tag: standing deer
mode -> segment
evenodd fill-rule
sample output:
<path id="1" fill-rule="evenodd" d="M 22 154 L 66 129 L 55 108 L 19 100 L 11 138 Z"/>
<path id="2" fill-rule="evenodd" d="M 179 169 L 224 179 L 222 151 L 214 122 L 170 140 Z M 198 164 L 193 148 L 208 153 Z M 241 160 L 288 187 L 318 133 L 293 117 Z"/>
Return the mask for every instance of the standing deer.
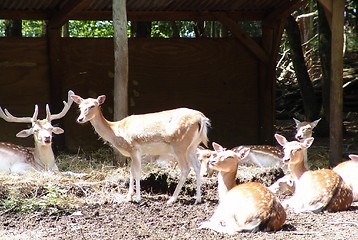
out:
<path id="1" fill-rule="evenodd" d="M 286 138 L 276 133 L 275 137 L 278 142 L 284 149 L 284 155 L 283 160 L 288 166 L 293 178 L 295 186 L 295 191 L 293 196 L 283 204 L 289 207 L 293 208 L 295 212 L 313 212 L 315 213 L 325 211 L 340 211 L 348 209 L 352 202 L 353 196 L 351 188 L 349 187 L 337 173 L 329 169 L 322 169 L 308 172 L 304 164 L 304 150 L 310 147 L 314 139 L 313 137 L 309 137 L 302 142 L 294 141 L 288 142 Z"/>
<path id="2" fill-rule="evenodd" d="M 100 106 L 104 103 L 106 96 L 102 95 L 96 98 L 89 98 L 85 99 L 73 94 L 72 98 L 79 106 L 80 114 L 76 121 L 82 124 L 90 121 L 98 135 L 111 144 L 122 154 L 131 158 L 132 162 L 131 165 L 129 191 L 128 190 L 127 200 L 131 200 L 134 190 L 134 178 L 136 182 L 136 201 L 140 202 L 141 198 L 140 191 L 140 182 L 141 160 L 142 155 L 146 154 L 155 155 L 163 155 L 172 154 L 176 159 L 181 170 L 181 174 L 179 182 L 174 192 L 172 197 L 168 200 L 168 204 L 175 202 L 184 183 L 190 171 L 190 166 L 193 166 L 196 176 L 196 203 L 201 202 L 201 186 L 200 167 L 196 155 L 196 150 L 201 141 L 206 145 L 208 140 L 207 135 L 207 129 L 210 124 L 209 119 L 200 112 L 195 110 L 185 108 L 181 108 L 154 113 L 129 116 L 119 121 L 113 122 L 106 120 L 102 113 Z"/>
<path id="3" fill-rule="evenodd" d="M 47 171 L 58 171 L 58 168 L 55 162 L 55 157 L 51 147 L 52 141 L 52 133 L 57 134 L 61 134 L 65 131 L 59 127 L 52 126 L 51 121 L 64 117 L 70 108 L 73 101 L 70 97 L 74 94 L 72 91 L 68 91 L 68 102 L 64 102 L 64 109 L 58 114 L 52 115 L 49 108 L 48 103 L 46 106 L 46 118 L 41 120 L 37 119 L 38 115 L 38 107 L 36 104 L 33 117 L 15 117 L 9 113 L 7 109 L 2 110 L 0 107 L 0 117 L 8 122 L 25 123 L 32 123 L 32 128 L 21 130 L 16 136 L 24 138 L 34 134 L 34 148 L 29 148 L 9 143 L 0 143 L 0 171 L 5 172 L 10 172 L 23 173 L 30 170 Z"/>
<path id="4" fill-rule="evenodd" d="M 211 168 L 219 171 L 218 178 L 219 204 L 214 214 L 209 221 L 203 222 L 199 228 L 207 228 L 222 233 L 233 234 L 242 231 L 250 231 L 254 232 L 259 230 L 270 231 L 279 230 L 283 225 L 286 219 L 286 213 L 278 198 L 268 189 L 260 183 L 252 182 L 236 185 L 236 178 L 239 161 L 247 156 L 250 150 L 249 148 L 242 148 L 238 153 L 231 150 L 225 150 L 219 145 L 213 142 L 213 148 L 217 151 L 217 155 L 210 163 Z"/>

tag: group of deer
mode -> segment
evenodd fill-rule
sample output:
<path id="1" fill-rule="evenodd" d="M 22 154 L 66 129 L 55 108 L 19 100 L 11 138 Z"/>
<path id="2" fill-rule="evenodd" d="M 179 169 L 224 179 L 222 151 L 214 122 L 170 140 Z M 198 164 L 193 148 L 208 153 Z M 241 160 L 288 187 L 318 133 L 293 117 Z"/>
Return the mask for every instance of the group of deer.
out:
<path id="1" fill-rule="evenodd" d="M 283 156 L 279 149 L 275 147 L 242 146 L 231 150 L 227 150 L 217 144 L 213 143 L 214 151 L 210 153 L 209 168 L 218 171 L 218 182 L 219 204 L 213 216 L 208 221 L 201 224 L 199 228 L 208 228 L 221 232 L 230 234 L 240 231 L 275 230 L 281 229 L 286 219 L 285 206 L 293 207 L 295 211 L 300 212 L 308 211 L 317 212 L 325 210 L 333 211 L 346 210 L 350 205 L 353 198 L 352 189 L 353 185 L 331 170 L 307 171 L 305 152 L 312 143 L 314 139 L 310 136 L 300 141 L 288 142 L 284 136 L 276 134 L 275 137 L 284 150 Z M 73 101 L 79 106 L 80 113 L 76 121 L 81 124 L 90 122 L 100 137 L 114 147 L 122 154 L 131 158 L 130 182 L 127 199 L 131 200 L 134 193 L 136 202 L 141 201 L 140 186 L 140 176 L 142 156 L 149 155 L 171 156 L 176 159 L 181 172 L 180 178 L 172 197 L 168 200 L 169 204 L 175 202 L 192 166 L 196 176 L 196 203 L 201 202 L 201 169 L 197 154 L 200 155 L 199 143 L 208 144 L 207 132 L 211 122 L 204 114 L 198 111 L 186 108 L 182 108 L 147 114 L 129 116 L 119 121 L 109 121 L 102 115 L 101 106 L 105 101 L 105 95 L 84 99 L 69 90 L 67 102 L 60 114 L 52 115 L 47 104 L 46 109 L 47 114 L 46 119 L 37 120 L 38 109 L 35 105 L 35 112 L 32 117 L 23 118 L 15 117 L 6 110 L 0 109 L 0 117 L 9 122 L 32 123 L 32 127 L 17 134 L 18 137 L 26 137 L 33 134 L 35 141 L 35 150 L 15 145 L 3 143 L 0 149 L 0 170 L 11 172 L 24 172 L 30 169 L 42 171 L 58 171 L 51 147 L 52 133 L 58 134 L 63 133 L 63 129 L 51 126 L 51 120 L 62 118 L 67 113 Z M 273 191 L 259 183 L 236 184 L 236 176 L 239 163 L 249 157 L 252 162 L 262 166 L 287 164 L 289 173 L 295 186 L 294 195 L 288 202 L 282 204 Z M 312 133 L 313 123 L 308 130 Z"/>
<path id="2" fill-rule="evenodd" d="M 309 122 L 301 122 L 295 119 L 297 131 L 296 137 L 297 141 L 288 141 L 283 135 L 275 134 L 275 138 L 283 148 L 281 152 L 267 146 L 242 146 L 227 150 L 217 144 L 213 143 L 215 153 L 207 154 L 209 167 L 218 171 L 219 205 L 216 211 L 209 221 L 202 223 L 201 228 L 208 228 L 216 231 L 230 234 L 240 231 L 275 230 L 280 229 L 285 221 L 287 208 L 292 208 L 296 213 L 309 212 L 317 213 L 324 211 L 340 211 L 347 210 L 353 202 L 358 200 L 358 155 L 350 155 L 351 160 L 341 163 L 332 170 L 326 169 L 308 171 L 308 165 L 307 150 L 313 142 L 312 131 L 319 121 Z M 252 156 L 248 158 L 258 166 L 268 165 L 275 166 L 278 158 L 288 166 L 288 174 L 268 188 L 258 183 L 247 183 L 236 185 L 235 181 L 238 164 L 248 156 L 250 151 Z M 294 194 L 291 198 L 281 203 L 274 195 L 281 192 Z M 238 207 L 237 201 L 241 203 Z"/>

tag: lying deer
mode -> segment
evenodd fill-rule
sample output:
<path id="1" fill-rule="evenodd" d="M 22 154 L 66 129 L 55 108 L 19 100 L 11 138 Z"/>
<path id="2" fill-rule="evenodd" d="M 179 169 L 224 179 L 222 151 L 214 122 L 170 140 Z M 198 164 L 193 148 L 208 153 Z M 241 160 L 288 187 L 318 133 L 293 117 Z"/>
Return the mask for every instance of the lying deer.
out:
<path id="1" fill-rule="evenodd" d="M 310 137 L 312 137 L 313 131 L 313 130 L 317 125 L 321 119 L 316 120 L 312 122 L 310 122 L 306 121 L 302 122 L 294 118 L 293 119 L 296 125 L 296 132 L 295 137 L 298 141 L 302 142 L 306 139 Z M 295 189 L 293 178 L 290 174 L 286 174 L 285 176 L 279 179 L 273 184 L 270 186 L 270 190 L 271 190 L 275 193 L 282 193 L 286 195 L 292 195 Z M 304 154 L 304 159 L 305 169 L 309 169 L 307 152 L 307 148 L 303 150 Z"/>
<path id="2" fill-rule="evenodd" d="M 260 167 L 264 168 L 277 167 L 281 167 L 286 170 L 281 160 L 283 156 L 283 150 L 279 147 L 267 145 L 243 145 L 236 147 L 232 148 L 231 150 L 238 153 L 244 148 L 249 148 L 250 150 L 247 157 L 241 161 L 240 160 L 240 165 L 251 165 Z M 215 157 L 216 151 L 211 150 L 202 148 L 198 150 L 197 154 L 199 160 L 201 164 L 201 176 L 211 177 L 215 171 L 209 167 L 209 163 L 211 159 Z"/>
<path id="3" fill-rule="evenodd" d="M 353 198 L 352 190 L 337 173 L 329 169 L 322 169 L 308 172 L 304 164 L 304 150 L 310 147 L 314 139 L 313 137 L 309 137 L 302 142 L 294 141 L 288 142 L 285 137 L 275 133 L 275 137 L 278 142 L 284 149 L 284 156 L 283 160 L 288 166 L 293 178 L 295 186 L 295 191 L 293 196 L 288 200 L 284 202 L 285 206 L 293 208 L 295 212 L 313 212 L 315 213 L 325 211 L 340 211 L 348 209 L 352 202 Z"/>
<path id="4" fill-rule="evenodd" d="M 313 130 L 317 125 L 321 119 L 321 118 L 312 122 L 304 121 L 302 122 L 294 118 L 293 119 L 296 125 L 296 132 L 295 137 L 298 141 L 302 142 L 306 139 L 310 137 L 312 137 L 313 131 Z M 307 151 L 307 149 L 305 149 L 304 152 L 304 163 L 306 168 L 309 169 Z"/>
<path id="5" fill-rule="evenodd" d="M 333 170 L 334 171 L 339 174 L 348 185 L 352 188 L 353 194 L 353 201 L 358 201 L 358 155 L 350 154 L 349 157 L 351 160 L 343 162 L 334 167 Z"/>
<path id="6" fill-rule="evenodd" d="M 357 179 L 358 173 L 358 155 L 349 155 L 351 160 L 343 162 L 336 166 L 332 170 L 339 174 L 343 179 L 347 185 L 351 187 L 353 194 L 353 201 L 358 201 L 358 177 Z M 273 193 L 278 194 L 292 195 L 295 191 L 295 185 L 291 174 L 287 174 L 272 185 L 269 188 Z"/>
<path id="7" fill-rule="evenodd" d="M 208 140 L 207 135 L 207 129 L 210 124 L 209 119 L 200 112 L 195 110 L 185 108 L 181 108 L 154 113 L 129 116 L 119 121 L 113 122 L 106 120 L 103 115 L 100 107 L 104 102 L 107 96 L 103 95 L 96 98 L 89 98 L 85 99 L 74 94 L 72 98 L 79 106 L 80 114 L 76 121 L 81 124 L 90 121 L 98 135 L 111 144 L 122 154 L 132 159 L 129 189 L 127 197 L 127 200 L 131 200 L 134 190 L 134 178 L 136 182 L 136 201 L 140 202 L 141 198 L 140 191 L 140 182 L 141 160 L 142 155 L 146 154 L 153 155 L 168 155 L 172 154 L 176 159 L 181 170 L 181 174 L 179 182 L 172 196 L 167 203 L 172 203 L 176 201 L 180 191 L 190 171 L 190 166 L 193 166 L 196 176 L 196 203 L 201 202 L 201 185 L 200 168 L 199 163 L 196 157 L 196 150 L 201 141 L 206 145 Z"/>
<path id="8" fill-rule="evenodd" d="M 249 148 L 242 148 L 238 153 L 231 150 L 224 150 L 220 145 L 213 143 L 213 147 L 217 151 L 217 155 L 210 163 L 211 168 L 219 171 L 218 178 L 219 204 L 214 214 L 209 221 L 201 223 L 200 228 L 207 228 L 222 233 L 233 234 L 242 231 L 250 231 L 254 232 L 259 230 L 270 231 L 279 230 L 283 225 L 286 219 L 286 213 L 280 202 L 273 193 L 260 183 L 252 182 L 236 185 L 236 176 L 239 162 L 247 156 L 250 150 Z"/>
<path id="9" fill-rule="evenodd" d="M 25 123 L 29 123 L 33 124 L 31 128 L 20 131 L 16 136 L 23 138 L 34 134 L 34 148 L 29 148 L 9 143 L 0 143 L 0 172 L 8 172 L 23 173 L 30 170 L 47 171 L 58 171 L 58 168 L 55 162 L 55 157 L 51 147 L 52 141 L 52 133 L 57 134 L 61 134 L 65 131 L 59 127 L 52 126 L 51 121 L 64 117 L 70 108 L 73 101 L 70 97 L 74 94 L 72 91 L 68 91 L 68 102 L 64 102 L 64 109 L 58 114 L 52 115 L 48 105 L 46 105 L 46 118 L 41 120 L 37 119 L 38 115 L 38 107 L 36 104 L 33 117 L 15 117 L 9 113 L 7 109 L 2 110 L 0 107 L 0 117 L 8 122 Z"/>
<path id="10" fill-rule="evenodd" d="M 250 163 L 260 167 L 266 168 L 273 167 L 282 167 L 283 165 L 281 160 L 283 155 L 283 152 L 281 148 L 276 146 L 266 145 L 245 145 L 241 146 L 235 147 L 232 149 L 234 152 L 238 152 L 242 149 L 246 147 L 250 148 L 250 151 L 248 155 L 243 161 L 243 163 Z"/>

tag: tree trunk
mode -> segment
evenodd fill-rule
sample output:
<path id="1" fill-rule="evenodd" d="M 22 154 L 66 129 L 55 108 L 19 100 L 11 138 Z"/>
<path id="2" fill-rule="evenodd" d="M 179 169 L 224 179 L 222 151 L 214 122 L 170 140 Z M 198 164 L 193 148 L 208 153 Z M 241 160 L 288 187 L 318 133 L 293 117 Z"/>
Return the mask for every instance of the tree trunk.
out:
<path id="1" fill-rule="evenodd" d="M 316 120 L 319 116 L 319 110 L 320 108 L 315 95 L 312 83 L 309 76 L 305 62 L 302 50 L 301 41 L 300 31 L 297 23 L 293 16 L 290 15 L 287 20 L 286 25 L 286 30 L 289 41 L 293 64 L 300 89 L 302 98 L 303 100 L 305 115 L 306 120 L 311 121 Z"/>
<path id="2" fill-rule="evenodd" d="M 173 31 L 173 38 L 180 38 L 180 34 L 179 29 L 175 21 L 170 21 L 171 26 Z"/>
<path id="3" fill-rule="evenodd" d="M 200 38 L 205 37 L 204 22 L 205 21 L 194 21 L 193 23 L 194 33 L 195 31 L 195 36 L 196 38 Z"/>
<path id="4" fill-rule="evenodd" d="M 118 120 L 122 119 L 128 115 L 128 48 L 127 25 L 126 0 L 113 0 L 113 12 L 114 42 L 114 120 Z M 114 165 L 124 165 L 127 159 L 121 155 L 120 155 L 118 151 L 115 151 Z"/>
<path id="5" fill-rule="evenodd" d="M 331 63 L 331 32 L 323 7 L 319 4 L 317 4 L 318 12 L 318 24 L 319 32 L 318 30 L 319 38 L 319 53 L 322 72 L 322 113 L 323 117 L 320 123 L 317 127 L 316 131 L 320 136 L 324 133 L 328 134 L 330 113 L 330 81 L 331 75 L 330 77 Z"/>
<path id="6" fill-rule="evenodd" d="M 150 38 L 151 36 L 151 22 L 149 21 L 150 22 L 144 21 L 146 22 L 141 21 L 137 21 L 139 22 L 136 22 L 135 37 L 146 38 Z"/>
<path id="7" fill-rule="evenodd" d="M 10 37 L 22 37 L 22 20 L 5 20 L 5 36 Z"/>

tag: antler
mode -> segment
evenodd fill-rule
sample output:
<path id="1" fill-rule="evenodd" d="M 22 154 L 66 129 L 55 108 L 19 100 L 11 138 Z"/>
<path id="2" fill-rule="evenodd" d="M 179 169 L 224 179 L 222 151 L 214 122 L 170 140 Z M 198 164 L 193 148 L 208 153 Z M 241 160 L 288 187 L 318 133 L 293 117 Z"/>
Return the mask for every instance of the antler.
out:
<path id="1" fill-rule="evenodd" d="M 34 113 L 32 117 L 15 117 L 11 114 L 9 112 L 7 109 L 2 110 L 1 106 L 0 108 L 0 117 L 4 119 L 5 121 L 10 122 L 25 123 L 29 123 L 33 122 L 37 120 L 38 112 L 38 105 L 35 105 L 35 108 Z M 5 110 L 5 114 L 4 112 Z"/>
<path id="2" fill-rule="evenodd" d="M 62 111 L 60 113 L 52 115 L 50 111 L 49 106 L 50 105 L 46 104 L 46 111 L 47 115 L 46 119 L 49 121 L 59 119 L 65 116 L 66 114 L 69 110 L 73 102 L 72 98 L 70 97 L 75 94 L 74 93 L 72 90 L 69 90 L 68 93 L 68 98 L 67 102 L 65 101 L 63 101 L 64 105 L 64 107 Z"/>

